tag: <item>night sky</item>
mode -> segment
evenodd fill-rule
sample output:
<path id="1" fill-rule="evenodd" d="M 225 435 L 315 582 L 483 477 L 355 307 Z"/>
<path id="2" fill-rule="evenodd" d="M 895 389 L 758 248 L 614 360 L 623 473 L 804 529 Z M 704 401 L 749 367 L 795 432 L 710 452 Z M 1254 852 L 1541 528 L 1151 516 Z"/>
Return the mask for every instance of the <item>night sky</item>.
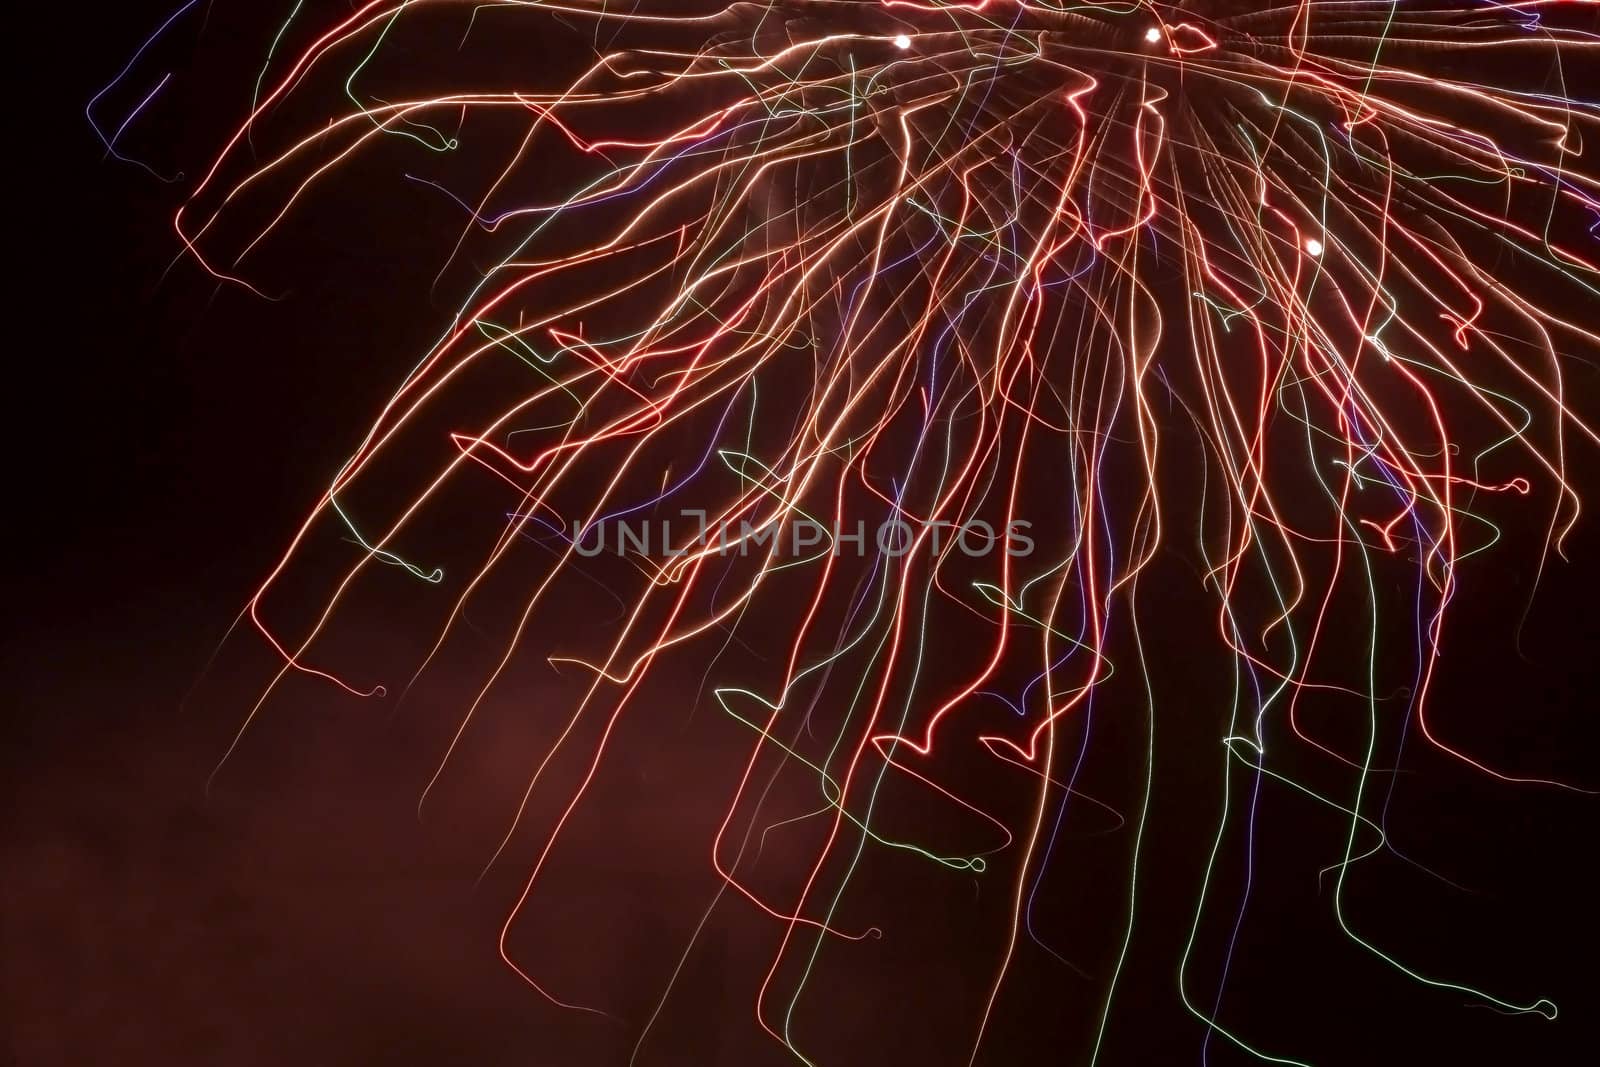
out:
<path id="1" fill-rule="evenodd" d="M 481 881 L 552 727 L 534 712 L 582 690 L 531 655 L 500 688 L 418 815 L 417 800 L 493 652 L 494 607 L 466 623 L 486 632 L 405 697 L 365 701 L 298 679 L 277 694 L 207 794 L 206 783 L 275 665 L 258 640 L 229 626 L 381 405 L 460 301 L 434 274 L 461 225 L 456 207 L 389 169 L 349 200 L 287 231 L 257 265 L 274 301 L 217 282 L 183 259 L 169 222 L 187 187 L 105 158 L 81 111 L 166 9 L 142 2 L 46 10 L 55 24 L 20 41 L 37 66 L 12 97 L 12 219 L 24 226 L 9 373 L 12 548 L 3 671 L 7 696 L 0 915 L 0 1045 L 17 1065 L 572 1065 L 623 1065 L 718 884 L 708 847 L 748 749 L 747 730 L 706 710 L 680 711 L 702 680 L 692 661 L 671 664 L 651 680 L 644 704 L 676 711 L 630 718 L 512 941 L 614 1017 L 562 1012 L 532 991 L 497 956 L 495 941 L 541 840 L 525 827 Z M 1508 1015 L 1458 994 L 1419 986 L 1349 943 L 1332 918 L 1331 880 L 1346 824 L 1334 813 L 1284 792 L 1263 808 L 1250 914 L 1229 979 L 1226 1019 L 1261 1045 L 1331 1064 L 1577 1064 L 1600 1036 L 1593 870 L 1600 807 L 1592 795 L 1494 782 L 1418 743 L 1408 747 L 1388 816 L 1397 849 L 1353 874 L 1346 908 L 1366 933 L 1425 971 L 1562 1007 L 1558 1021 Z M 1538 575 L 1538 515 L 1465 567 L 1432 715 L 1462 746 L 1528 772 L 1600 788 L 1594 591 L 1600 587 L 1600 453 L 1575 435 L 1567 461 L 1590 510 Z M 1190 538 L 1175 538 L 1144 580 L 1164 591 L 1142 631 L 1161 715 L 1137 926 L 1100 1062 L 1137 1065 L 1199 1062 L 1205 1027 L 1180 1002 L 1175 976 L 1219 802 L 1218 726 L 1206 700 L 1227 693 L 1227 668 L 1194 640 L 1215 614 Z M 993 976 L 1002 887 L 889 859 L 866 871 L 843 921 L 909 932 L 827 950 L 797 1024 L 821 1064 L 965 1064 L 976 1016 Z M 1127 828 L 1086 807 L 1065 827 L 1073 846 L 1041 881 L 1056 958 L 1022 938 L 979 1063 L 1084 1063 L 1125 908 Z M 638 1064 L 746 1067 L 797 1062 L 756 1026 L 753 997 L 776 947 L 776 923 L 728 899 L 700 934 Z M 238 11 L 169 45 L 163 62 L 189 65 L 179 96 L 154 111 L 142 139 L 162 173 L 200 168 L 241 113 L 261 48 Z M 391 582 L 352 602 L 331 646 L 406 678 L 432 634 L 409 618 L 405 589 Z M 1132 678 L 1107 690 L 1089 786 L 1120 811 L 1138 802 L 1144 726 Z M 607 631 L 613 607 L 575 591 L 528 641 Z M 1000 764 L 976 758 L 947 770 L 1006 811 L 1023 811 L 1028 793 Z M 903 785 L 885 796 L 885 823 L 910 827 L 927 797 Z M 799 815 L 816 797 L 802 779 L 780 779 L 774 810 Z M 534 822 L 556 813 L 577 772 L 565 766 L 535 803 Z M 774 840 L 762 863 L 809 863 L 809 837 Z M 1574 366 L 1568 388 L 1600 415 L 1596 369 Z M 992 830 L 947 814 L 949 833 L 974 848 Z M 1193 485 L 1174 478 L 1175 525 L 1198 506 Z M 1253 1062 L 1214 1039 L 1209 1064 Z M 576 45 L 551 32 L 550 63 Z"/>

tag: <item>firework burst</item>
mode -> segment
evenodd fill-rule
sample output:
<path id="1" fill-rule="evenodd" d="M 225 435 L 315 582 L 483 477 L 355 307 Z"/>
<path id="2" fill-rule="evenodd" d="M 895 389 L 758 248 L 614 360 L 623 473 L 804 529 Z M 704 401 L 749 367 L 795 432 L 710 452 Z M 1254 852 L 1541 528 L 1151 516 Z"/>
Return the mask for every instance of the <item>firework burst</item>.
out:
<path id="1" fill-rule="evenodd" d="M 816 2 L 711 6 L 377 1 L 324 24 L 300 7 L 277 33 L 248 114 L 175 219 L 185 250 L 217 278 L 264 291 L 251 258 L 318 202 L 352 203 L 377 173 L 458 209 L 463 228 L 440 278 L 472 280 L 448 326 L 404 377 L 248 606 L 248 618 L 282 658 L 279 679 L 306 672 L 360 696 L 397 695 L 445 658 L 477 604 L 510 604 L 491 664 L 440 756 L 440 774 L 520 657 L 544 658 L 584 685 L 537 753 L 507 843 L 548 788 L 561 789 L 500 942 L 509 966 L 558 1005 L 602 1011 L 512 942 L 556 847 L 629 718 L 715 707 L 746 731 L 707 858 L 721 885 L 712 906 L 754 908 L 778 931 L 754 1004 L 761 1026 L 803 1061 L 809 1053 L 794 1014 L 824 946 L 894 936 L 887 921 L 856 923 L 857 866 L 884 849 L 1004 888 L 1008 915 L 994 930 L 993 975 L 965 1015 L 975 1057 L 1050 863 L 1062 860 L 1061 816 L 1095 802 L 1076 788 L 1093 709 L 1118 671 L 1148 751 L 1163 715 L 1191 712 L 1152 698 L 1140 618 L 1162 611 L 1162 592 L 1140 581 L 1175 539 L 1198 547 L 1215 628 L 1194 633 L 1192 655 L 1229 664 L 1235 687 L 1214 758 L 1248 782 L 1286 781 L 1343 814 L 1333 905 L 1350 938 L 1420 982 L 1513 1012 L 1554 1016 L 1555 1006 L 1385 953 L 1342 912 L 1347 872 L 1386 845 L 1377 772 L 1407 729 L 1479 773 L 1539 788 L 1575 788 L 1459 742 L 1429 713 L 1463 561 L 1497 541 L 1496 516 L 1512 505 L 1538 513 L 1539 553 L 1557 552 L 1581 512 L 1566 472 L 1569 447 L 1597 440 L 1566 386 L 1566 369 L 1597 354 L 1600 109 L 1574 87 L 1600 60 L 1592 3 L 1422 2 L 976 4 Z M 419 666 L 396 677 L 352 677 L 321 651 L 339 609 L 376 573 L 451 590 Z M 594 50 L 585 69 L 470 60 L 529 26 L 575 28 Z M 1221 1038 L 1272 1062 L 1300 1062 L 1230 1027 L 1220 1006 L 1226 972 L 1195 975 L 1186 952 L 1179 978 L 1186 1004 Z M 306 600 L 299 559 L 346 553 L 306 625 L 272 623 L 273 604 Z M 131 79 L 114 83 L 90 108 L 111 150 L 145 104 Z M 1138 882 L 1129 876 L 1118 946 L 1094 1002 L 1102 1037 L 1132 928 Z M 611 617 L 598 644 L 561 636 L 586 581 Z M 768 830 L 803 822 L 785 870 L 754 869 Z M 1235 784 L 1212 848 L 1252 825 L 1257 795 Z M 884 828 L 879 796 L 915 791 L 923 822 Z M 475 545 L 463 570 L 427 558 L 442 525 Z M 1314 708 L 1335 700 L 1358 709 L 1356 733 L 1321 730 Z M 1022 794 L 974 792 L 975 761 L 1000 765 Z M 1243 915 L 1211 894 L 1208 867 L 1193 929 Z M 813 809 L 790 818 L 772 783 L 807 780 Z M 1153 768 L 1126 811 L 1135 870 Z M 933 844 L 964 818 L 982 843 L 959 850 Z M 705 680 L 671 700 L 649 684 L 662 673 Z M 246 717 L 229 755 L 245 742 L 276 681 Z M 136 104 L 120 127 L 100 118 L 117 98 Z"/>

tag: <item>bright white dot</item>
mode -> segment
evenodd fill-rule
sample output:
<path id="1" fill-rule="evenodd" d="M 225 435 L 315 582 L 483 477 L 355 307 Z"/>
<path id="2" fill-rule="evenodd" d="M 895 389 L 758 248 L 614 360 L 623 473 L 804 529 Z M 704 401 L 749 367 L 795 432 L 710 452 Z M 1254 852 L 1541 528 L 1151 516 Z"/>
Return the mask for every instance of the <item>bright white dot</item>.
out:
<path id="1" fill-rule="evenodd" d="M 1305 251 L 1311 256 L 1316 257 L 1321 255 L 1324 250 L 1324 245 L 1319 239 L 1312 237 L 1305 241 Z"/>
<path id="2" fill-rule="evenodd" d="M 1145 31 L 1144 38 L 1148 43 L 1159 43 L 1162 39 L 1162 32 L 1159 27 L 1152 26 Z"/>
<path id="3" fill-rule="evenodd" d="M 911 46 L 911 40 L 906 34 L 901 34 L 894 37 L 893 42 L 896 47 L 902 50 L 908 50 Z"/>

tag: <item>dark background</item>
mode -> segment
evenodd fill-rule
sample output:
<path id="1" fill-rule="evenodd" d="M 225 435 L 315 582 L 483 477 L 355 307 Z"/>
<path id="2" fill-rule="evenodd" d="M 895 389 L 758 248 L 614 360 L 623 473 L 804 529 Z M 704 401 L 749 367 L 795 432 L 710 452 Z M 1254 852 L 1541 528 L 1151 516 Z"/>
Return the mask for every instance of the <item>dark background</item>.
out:
<path id="1" fill-rule="evenodd" d="M 304 264 L 293 291 L 276 303 L 223 287 L 180 261 L 169 221 L 184 189 L 103 157 L 81 110 L 163 11 L 131 4 L 59 8 L 57 23 L 29 35 L 38 69 L 12 99 L 14 311 L 5 390 L 14 410 L 7 513 L 23 543 L 9 553 L 3 878 L 2 1046 L 18 1064 L 621 1064 L 711 886 L 697 826 L 721 794 L 695 799 L 694 774 L 725 736 L 661 733 L 651 765 L 622 769 L 683 806 L 638 816 L 621 793 L 598 798 L 594 826 L 616 825 L 662 850 L 584 844 L 556 880 L 589 909 L 616 915 L 607 937 L 564 932 L 561 912 L 545 935 L 625 1022 L 594 1021 L 553 1010 L 497 960 L 493 940 L 522 876 L 517 856 L 474 889 L 485 840 L 523 776 L 513 725 L 473 750 L 437 808 L 413 814 L 438 737 L 313 686 L 297 693 L 208 798 L 202 790 L 266 662 L 237 652 L 191 693 L 236 612 L 452 302 L 426 303 L 430 269 L 392 229 L 398 211 L 418 234 L 458 223 L 412 189 L 383 190 L 338 232 L 297 236 L 282 256 Z M 1314 872 L 1336 859 L 1337 821 L 1279 796 L 1266 812 L 1282 821 L 1260 874 L 1224 1014 L 1233 1029 L 1270 1050 L 1329 1064 L 1577 1063 L 1596 1046 L 1595 798 L 1495 783 L 1414 746 L 1393 827 L 1409 854 L 1458 883 L 1459 889 L 1385 860 L 1355 878 L 1347 902 L 1363 930 L 1422 970 L 1519 999 L 1554 998 L 1560 1020 L 1512 1016 L 1409 982 L 1341 937 Z M 1588 513 L 1532 598 L 1533 561 L 1509 550 L 1464 575 L 1435 714 L 1474 750 L 1526 771 L 1597 786 L 1594 592 L 1600 572 L 1600 527 Z M 1102 1063 L 1196 1062 L 1204 1030 L 1178 1003 L 1175 970 L 1215 812 L 1214 727 L 1161 726 L 1157 779 L 1190 787 L 1153 801 L 1138 925 Z M 835 1014 L 811 1018 L 819 1058 L 828 1063 L 965 1063 L 972 1003 L 994 971 L 993 944 L 955 936 L 858 965 L 861 983 L 905 992 L 891 1022 L 857 1009 L 849 973 L 825 999 Z M 738 914 L 707 936 L 642 1063 L 785 1063 L 781 1050 L 754 1033 L 752 977 L 771 953 L 771 927 Z M 1024 943 L 1000 1003 L 984 1063 L 1084 1062 L 1107 961 L 1086 960 L 1091 982 Z M 1180 557 L 1156 567 L 1175 592 L 1147 629 L 1159 685 L 1180 693 L 1200 677 L 1182 608 L 1204 613 L 1209 602 Z M 220 89 L 153 112 L 151 137 L 177 169 L 198 166 L 244 101 Z M 1099 878 L 1046 880 L 1044 891 L 1119 924 L 1123 866 L 1109 859 Z M 193 84 L 241 85 L 229 66 L 260 51 L 219 31 L 192 52 Z M 1600 491 L 1600 455 L 1575 437 L 1570 456 L 1579 490 Z M 939 902 L 895 905 L 939 927 Z M 1593 373 L 1574 373 L 1573 392 L 1597 398 Z M 1215 1040 L 1209 1062 L 1240 1062 Z"/>

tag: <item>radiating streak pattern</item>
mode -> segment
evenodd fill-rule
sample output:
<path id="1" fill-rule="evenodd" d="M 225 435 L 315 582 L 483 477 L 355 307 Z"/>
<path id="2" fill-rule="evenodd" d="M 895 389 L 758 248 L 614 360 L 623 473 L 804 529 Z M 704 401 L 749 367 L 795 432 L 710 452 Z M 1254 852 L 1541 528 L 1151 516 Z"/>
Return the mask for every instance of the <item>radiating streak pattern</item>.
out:
<path id="1" fill-rule="evenodd" d="M 700 860 L 722 886 L 706 908 L 752 909 L 773 926 L 770 966 L 750 998 L 756 1021 L 800 1062 L 812 1062 L 804 1003 L 819 959 L 897 935 L 893 906 L 854 901 L 856 869 L 885 849 L 925 861 L 929 878 L 977 879 L 1003 907 L 984 996 L 960 1008 L 977 1058 L 1015 956 L 1029 940 L 1079 970 L 1038 920 L 1069 857 L 1065 813 L 1126 838 L 1116 938 L 1083 1003 L 1097 1059 L 1139 912 L 1141 851 L 1166 717 L 1202 714 L 1162 688 L 1144 637 L 1167 594 L 1147 579 L 1169 550 L 1199 560 L 1214 625 L 1193 630 L 1191 654 L 1233 677 L 1214 751 L 1192 752 L 1227 780 L 1176 983 L 1208 1036 L 1272 1063 L 1303 1063 L 1314 1049 L 1268 1048 L 1230 1022 L 1227 976 L 1250 891 L 1220 877 L 1241 850 L 1253 868 L 1259 807 L 1307 803 L 1346 827 L 1325 877 L 1348 938 L 1420 986 L 1510 1013 L 1557 1014 L 1516 976 L 1447 974 L 1381 946 L 1345 910 L 1349 874 L 1390 845 L 1384 822 L 1398 745 L 1424 743 L 1509 788 L 1582 789 L 1458 740 L 1434 697 L 1467 559 L 1496 545 L 1502 515 L 1536 527 L 1540 567 L 1581 517 L 1567 465 L 1597 441 L 1566 373 L 1600 354 L 1600 107 L 1570 89 L 1600 65 L 1595 4 L 1562 2 L 1021 3 L 546 3 L 377 0 L 327 17 L 299 3 L 275 34 L 247 116 L 191 189 L 174 225 L 188 256 L 220 279 L 264 292 L 251 263 L 319 205 L 351 203 L 381 174 L 461 223 L 438 290 L 468 276 L 459 309 L 399 383 L 247 607 L 281 665 L 217 770 L 238 754 L 281 680 L 303 672 L 359 697 L 397 696 L 440 663 L 480 602 L 515 607 L 421 797 L 424 805 L 513 664 L 531 655 L 584 682 L 572 706 L 535 705 L 548 730 L 500 849 L 532 834 L 538 843 L 500 940 L 504 961 L 552 1003 L 604 1014 L 512 936 L 629 721 L 711 709 L 739 732 L 746 753 L 707 782 L 727 811 Z M 396 677 L 350 676 L 324 653 L 325 637 L 375 570 L 429 588 L 430 653 Z M 454 49 L 528 24 L 593 47 L 584 70 L 490 69 L 450 61 Z M 120 152 L 165 80 L 141 52 L 89 107 L 108 152 Z M 1140 739 L 1139 786 L 1109 806 L 1077 784 L 1104 722 Z M 295 563 L 333 530 L 342 565 L 304 619 L 275 623 L 278 605 L 308 603 Z M 426 558 L 440 520 L 483 534 L 466 571 Z M 564 640 L 562 619 L 578 595 L 612 618 L 598 643 Z M 673 545 L 601 547 L 627 524 L 671 515 Z M 768 842 L 799 828 L 791 870 L 750 876 Z M 918 795 L 921 826 L 874 818 L 889 792 Z M 1330 732 L 1317 708 L 1332 702 L 1356 727 Z M 809 808 L 768 803 L 805 781 Z M 1226 952 L 1196 955 L 1220 930 Z"/>

